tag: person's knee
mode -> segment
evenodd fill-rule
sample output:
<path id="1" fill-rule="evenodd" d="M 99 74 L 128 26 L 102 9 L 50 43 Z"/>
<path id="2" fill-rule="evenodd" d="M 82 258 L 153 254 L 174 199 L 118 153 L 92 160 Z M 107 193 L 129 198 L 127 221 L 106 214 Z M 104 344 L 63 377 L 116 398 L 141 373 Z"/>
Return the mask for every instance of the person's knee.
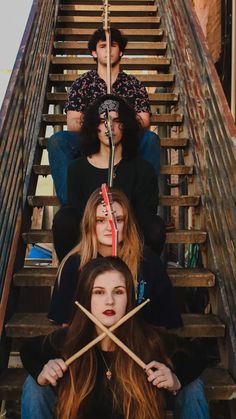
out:
<path id="1" fill-rule="evenodd" d="M 53 418 L 53 413 L 56 401 L 56 396 L 51 387 L 47 386 L 43 387 L 37 384 L 35 380 L 29 375 L 25 381 L 22 389 L 21 406 L 21 419 L 32 419 L 36 411 L 38 419 L 49 419 Z"/>

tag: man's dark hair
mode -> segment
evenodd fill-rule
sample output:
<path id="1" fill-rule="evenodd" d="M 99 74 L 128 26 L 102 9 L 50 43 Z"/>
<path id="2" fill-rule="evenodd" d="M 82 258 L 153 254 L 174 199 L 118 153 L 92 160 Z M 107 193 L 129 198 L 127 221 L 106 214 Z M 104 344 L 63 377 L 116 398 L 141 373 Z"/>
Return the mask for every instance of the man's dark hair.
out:
<path id="1" fill-rule="evenodd" d="M 123 127 L 122 146 L 122 158 L 128 160 L 137 156 L 139 139 L 141 128 L 140 124 L 138 123 L 134 109 L 121 97 L 109 94 L 100 97 L 88 107 L 84 115 L 82 127 L 80 133 L 82 140 L 83 149 L 86 156 L 89 156 L 98 153 L 100 149 L 100 141 L 98 137 L 98 127 L 100 123 L 100 116 L 98 111 L 101 104 L 106 100 L 113 100 L 119 102 L 119 108 L 118 113 L 120 121 Z"/>
<path id="2" fill-rule="evenodd" d="M 114 28 L 110 28 L 110 35 L 111 43 L 113 42 L 117 42 L 119 46 L 120 51 L 123 53 L 126 47 L 128 41 L 127 40 L 118 29 Z M 97 43 L 100 41 L 105 41 L 106 39 L 105 31 L 102 29 L 97 29 L 93 34 L 90 39 L 88 43 L 88 48 L 90 52 L 91 53 L 96 50 Z"/>

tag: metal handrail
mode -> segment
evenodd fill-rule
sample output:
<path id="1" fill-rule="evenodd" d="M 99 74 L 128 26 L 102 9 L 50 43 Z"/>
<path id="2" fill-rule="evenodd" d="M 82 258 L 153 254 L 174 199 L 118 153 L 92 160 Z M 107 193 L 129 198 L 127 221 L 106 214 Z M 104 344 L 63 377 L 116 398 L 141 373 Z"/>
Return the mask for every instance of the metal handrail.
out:
<path id="1" fill-rule="evenodd" d="M 32 6 L 5 96 L 0 113 L 0 206 L 1 210 L 0 215 L 0 334 L 3 325 L 6 307 L 12 276 L 17 248 L 16 244 L 19 238 L 23 219 L 23 211 L 26 201 L 26 196 L 39 135 L 43 105 L 51 52 L 59 0 L 34 0 Z"/>
<path id="2" fill-rule="evenodd" d="M 180 92 L 184 100 L 182 104 L 190 139 L 190 146 L 193 153 L 196 179 L 202 195 L 202 202 L 208 236 L 208 266 L 215 272 L 218 282 L 224 314 L 224 320 L 227 324 L 232 345 L 233 357 L 236 361 L 236 218 L 236 127 L 202 31 L 190 0 L 159 0 L 159 5 L 164 23 L 167 29 L 173 65 L 175 66 Z M 230 364 L 233 370 L 233 363 Z"/>

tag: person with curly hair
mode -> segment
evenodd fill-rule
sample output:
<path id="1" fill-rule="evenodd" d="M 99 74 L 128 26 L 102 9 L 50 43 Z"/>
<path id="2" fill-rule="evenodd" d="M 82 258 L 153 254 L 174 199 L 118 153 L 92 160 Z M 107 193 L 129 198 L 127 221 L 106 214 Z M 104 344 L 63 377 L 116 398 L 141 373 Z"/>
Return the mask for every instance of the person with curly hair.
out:
<path id="1" fill-rule="evenodd" d="M 103 184 L 107 182 L 110 150 L 105 121 L 105 109 L 108 109 L 115 148 L 113 179 L 113 186 L 125 193 L 133 209 L 146 244 L 150 246 L 159 256 L 162 251 L 166 238 L 165 223 L 157 213 L 158 199 L 158 179 L 151 164 L 139 157 L 137 152 L 138 148 L 138 135 L 140 127 L 133 109 L 123 98 L 112 95 L 106 95 L 99 98 L 89 106 L 84 116 L 81 132 L 82 144 L 85 155 L 71 162 L 68 169 L 68 193 L 67 206 L 61 207 L 54 217 L 53 228 L 54 245 L 59 261 L 79 242 L 79 227 L 86 204 L 92 192 Z"/>
<path id="2" fill-rule="evenodd" d="M 83 155 L 83 150 L 81 146 L 81 130 L 84 114 L 88 106 L 94 102 L 97 98 L 107 93 L 107 51 L 105 30 L 101 29 L 97 29 L 94 33 L 88 43 L 88 48 L 97 65 L 97 69 L 86 72 L 77 78 L 72 85 L 65 108 L 67 119 L 67 127 L 68 131 L 60 131 L 51 136 L 48 141 L 48 145 L 49 161 L 56 191 L 58 197 L 61 205 L 67 205 L 67 170 L 71 161 Z M 122 71 L 120 61 L 124 53 L 127 44 L 127 40 L 117 28 L 111 28 L 111 66 L 112 92 L 116 95 L 120 96 L 127 100 L 133 109 L 142 129 L 140 131 L 138 142 L 138 149 L 140 156 L 151 163 L 157 175 L 159 174 L 160 166 L 160 140 L 158 135 L 154 132 L 149 130 L 150 126 L 150 105 L 147 92 L 143 84 L 135 77 Z"/>

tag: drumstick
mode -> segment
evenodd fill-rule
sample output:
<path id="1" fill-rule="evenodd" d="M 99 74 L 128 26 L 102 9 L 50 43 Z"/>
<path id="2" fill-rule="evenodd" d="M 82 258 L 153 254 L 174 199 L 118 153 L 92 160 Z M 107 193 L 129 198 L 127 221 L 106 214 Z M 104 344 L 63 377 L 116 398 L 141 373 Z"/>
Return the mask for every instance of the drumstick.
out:
<path id="1" fill-rule="evenodd" d="M 69 358 L 65 361 L 66 365 L 68 366 L 74 361 L 95 345 L 100 341 L 106 337 L 106 333 L 104 331 L 103 333 L 99 335 L 89 343 Z M 150 298 L 144 301 L 144 302 L 133 309 L 124 316 L 115 324 L 108 329 L 111 331 L 113 331 L 121 325 L 135 314 L 149 302 L 150 302 Z"/>
<path id="2" fill-rule="evenodd" d="M 142 369 L 146 369 L 146 364 L 133 352 L 122 342 L 107 328 L 91 313 L 85 308 L 76 301 L 77 302 L 75 302 L 78 306 L 94 323 L 104 332 L 105 332 L 108 337 L 114 342 L 136 362 Z"/>

